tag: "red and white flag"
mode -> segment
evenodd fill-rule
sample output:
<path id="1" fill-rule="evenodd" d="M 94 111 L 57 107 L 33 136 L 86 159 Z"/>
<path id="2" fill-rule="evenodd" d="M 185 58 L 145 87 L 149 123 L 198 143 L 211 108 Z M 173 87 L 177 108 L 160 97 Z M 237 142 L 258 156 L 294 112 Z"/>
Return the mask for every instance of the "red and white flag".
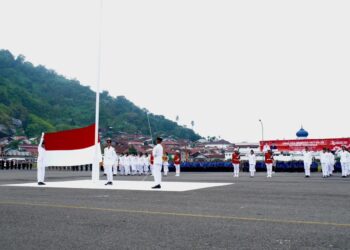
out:
<path id="1" fill-rule="evenodd" d="M 45 143 L 45 157 L 44 155 L 45 166 L 73 166 L 80 165 L 93 164 L 95 160 L 95 156 L 96 152 L 95 147 L 95 124 L 82 128 L 63 131 L 51 133 L 45 133 L 43 139 Z M 101 152 L 100 145 L 98 145 L 97 156 L 100 162 L 102 158 Z"/>

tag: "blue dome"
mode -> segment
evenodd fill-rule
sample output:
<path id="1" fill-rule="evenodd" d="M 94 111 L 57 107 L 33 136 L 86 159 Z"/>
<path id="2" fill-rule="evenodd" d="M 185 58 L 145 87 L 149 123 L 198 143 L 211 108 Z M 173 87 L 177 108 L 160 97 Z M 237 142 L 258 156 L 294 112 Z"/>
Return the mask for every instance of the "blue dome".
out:
<path id="1" fill-rule="evenodd" d="M 297 137 L 300 138 L 304 138 L 308 137 L 309 133 L 305 130 L 304 130 L 302 126 L 301 128 L 296 134 Z"/>

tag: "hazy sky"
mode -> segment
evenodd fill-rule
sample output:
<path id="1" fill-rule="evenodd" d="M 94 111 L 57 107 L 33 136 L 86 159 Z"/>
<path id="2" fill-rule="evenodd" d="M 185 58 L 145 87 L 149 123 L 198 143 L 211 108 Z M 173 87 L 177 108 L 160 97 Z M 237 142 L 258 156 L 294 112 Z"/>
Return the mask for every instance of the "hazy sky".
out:
<path id="1" fill-rule="evenodd" d="M 108 90 L 112 96 L 124 95 L 140 107 L 145 107 L 154 113 L 163 115 L 173 120 L 179 115 L 181 124 L 189 125 L 191 120 L 195 121 L 195 130 L 202 135 L 215 135 L 234 141 L 258 141 L 261 137 L 259 118 L 263 120 L 265 128 L 265 139 L 295 138 L 295 133 L 302 123 L 312 138 L 325 137 L 350 137 L 350 1 L 295 0 L 291 1 L 249 0 L 178 0 L 174 1 L 160 0 L 104 0 L 102 48 L 102 89 Z M 75 78 L 94 89 L 96 82 L 99 0 L 0 0 L 0 48 L 8 49 L 16 55 L 23 54 L 31 63 L 44 65 L 70 78 Z"/>

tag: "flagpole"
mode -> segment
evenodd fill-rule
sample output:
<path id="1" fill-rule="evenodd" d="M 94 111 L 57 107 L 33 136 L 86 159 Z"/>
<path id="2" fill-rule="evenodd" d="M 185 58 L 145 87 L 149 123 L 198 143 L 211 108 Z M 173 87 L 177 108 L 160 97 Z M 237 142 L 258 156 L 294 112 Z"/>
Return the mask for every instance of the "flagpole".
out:
<path id="1" fill-rule="evenodd" d="M 99 163 L 100 159 L 99 158 L 99 150 L 100 150 L 98 141 L 99 137 L 99 112 L 100 94 L 100 90 L 101 62 L 101 58 L 102 36 L 102 28 L 103 4 L 103 0 L 100 0 L 99 26 L 98 28 L 99 30 L 98 51 L 97 70 L 96 93 L 96 100 L 95 121 L 95 158 L 92 169 L 92 181 L 99 181 L 99 167 L 100 169 Z"/>

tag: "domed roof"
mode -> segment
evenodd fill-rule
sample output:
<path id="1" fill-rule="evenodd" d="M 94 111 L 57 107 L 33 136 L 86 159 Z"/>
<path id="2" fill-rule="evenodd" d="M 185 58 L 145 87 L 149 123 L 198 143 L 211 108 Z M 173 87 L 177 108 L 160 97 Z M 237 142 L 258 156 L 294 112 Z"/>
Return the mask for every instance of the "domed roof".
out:
<path id="1" fill-rule="evenodd" d="M 301 128 L 296 134 L 297 137 L 300 138 L 304 138 L 308 137 L 309 133 L 305 130 L 304 130 L 302 126 Z"/>

